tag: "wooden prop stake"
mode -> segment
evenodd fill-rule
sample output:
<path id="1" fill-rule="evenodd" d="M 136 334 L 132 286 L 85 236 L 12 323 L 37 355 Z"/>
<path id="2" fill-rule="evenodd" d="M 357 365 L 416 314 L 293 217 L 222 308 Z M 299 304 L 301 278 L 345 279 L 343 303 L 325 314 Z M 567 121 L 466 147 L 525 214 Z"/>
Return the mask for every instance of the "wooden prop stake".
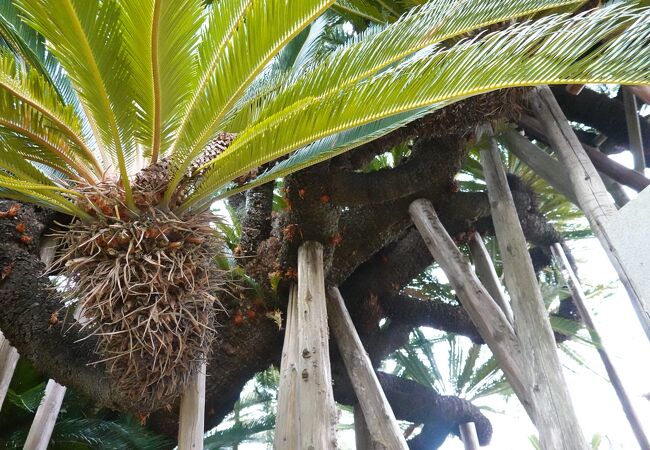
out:
<path id="1" fill-rule="evenodd" d="M 632 404 L 620 378 L 603 344 L 586 304 L 586 299 L 581 285 L 571 267 L 568 261 L 565 253 L 561 245 L 556 242 L 551 249 L 560 268 L 565 274 L 566 280 L 572 295 L 573 300 L 584 323 L 591 337 L 592 341 L 596 343 L 598 352 L 602 360 L 610 380 L 632 429 L 641 450 L 650 450 L 650 444 Z"/>
<path id="2" fill-rule="evenodd" d="M 539 432 L 541 445 L 544 450 L 579 449 L 587 450 L 587 446 L 565 382 L 557 353 L 555 341 L 539 286 L 529 254 L 527 245 L 508 185 L 505 171 L 497 144 L 489 124 L 479 129 L 488 139 L 488 145 L 479 152 L 486 182 L 495 231 L 504 267 L 505 283 L 509 293 L 515 320 L 514 325 L 522 353 L 521 366 L 526 369 L 537 414 L 535 422 Z"/>
<path id="3" fill-rule="evenodd" d="M 328 290 L 328 309 L 330 325 L 362 411 L 374 448 L 378 449 L 407 450 L 408 446 L 398 425 L 391 407 L 388 402 L 367 354 L 359 337 L 339 291 L 335 286 Z"/>

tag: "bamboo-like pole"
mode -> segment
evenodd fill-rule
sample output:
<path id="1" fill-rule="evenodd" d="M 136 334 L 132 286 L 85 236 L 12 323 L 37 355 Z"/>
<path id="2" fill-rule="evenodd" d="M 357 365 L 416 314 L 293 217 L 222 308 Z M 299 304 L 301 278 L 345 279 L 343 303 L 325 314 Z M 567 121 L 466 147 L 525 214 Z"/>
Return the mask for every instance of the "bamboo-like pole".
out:
<path id="1" fill-rule="evenodd" d="M 643 292 L 641 286 L 641 280 L 635 280 L 624 263 L 606 226 L 608 221 L 617 213 L 617 209 L 592 163 L 569 124 L 565 116 L 547 85 L 536 88 L 530 99 L 531 106 L 535 112 L 546 132 L 552 146 L 557 153 L 560 160 L 567 169 L 580 207 L 589 221 L 591 228 L 600 241 L 602 246 L 616 270 L 619 278 L 625 287 L 631 300 L 640 322 L 649 340 L 650 338 L 650 310 L 649 299 L 643 296 L 650 296 L 650 292 Z"/>
<path id="2" fill-rule="evenodd" d="M 475 233 L 469 243 L 471 254 L 474 261 L 475 271 L 480 280 L 483 284 L 492 298 L 494 299 L 504 313 L 509 322 L 512 324 L 514 320 L 512 310 L 510 304 L 501 289 L 501 285 L 491 258 L 479 233 Z"/>
<path id="3" fill-rule="evenodd" d="M 206 362 L 202 361 L 198 370 L 192 377 L 181 398 L 179 421 L 178 450 L 199 450 L 203 449 L 205 402 L 206 368 Z"/>
<path id="4" fill-rule="evenodd" d="M 288 315 L 285 339 L 285 347 L 291 346 L 283 349 L 283 366 L 281 366 L 281 389 L 288 390 L 289 394 L 280 392 L 274 446 L 277 450 L 300 450 L 305 449 L 324 450 L 337 448 L 335 427 L 337 422 L 336 409 L 333 396 L 329 351 L 326 296 L 325 294 L 322 244 L 314 242 L 305 242 L 298 250 L 298 279 L 297 300 L 289 306 L 294 308 Z M 295 398 L 298 405 L 292 404 Z"/>
<path id="5" fill-rule="evenodd" d="M 329 322 L 357 398 L 362 410 L 374 447 L 384 448 L 394 450 L 407 450 L 408 446 L 402 434 L 390 405 L 385 395 L 373 368 L 370 360 L 357 333 L 338 288 L 332 286 L 328 291 L 328 304 Z"/>
<path id="6" fill-rule="evenodd" d="M 17 363 L 19 358 L 19 355 L 16 349 L 12 347 L 8 341 L 0 331 L 0 410 L 2 406 L 7 392 Z"/>
<path id="7" fill-rule="evenodd" d="M 533 387 L 531 392 L 537 413 L 535 423 L 539 432 L 541 445 L 543 450 L 588 449 L 587 443 L 582 433 L 562 371 L 551 326 L 529 253 L 528 248 L 514 204 L 497 144 L 489 124 L 480 129 L 488 137 L 488 145 L 480 151 L 480 157 L 487 186 L 491 209 L 491 213 L 504 267 L 505 283 L 510 296 L 515 319 L 514 325 L 524 359 L 521 366 L 527 369 L 527 377 Z"/>
<path id="8" fill-rule="evenodd" d="M 522 365 L 523 357 L 519 343 L 511 324 L 476 276 L 464 255 L 460 252 L 440 221 L 431 203 L 424 198 L 412 202 L 409 209 L 412 219 L 430 252 L 446 274 L 459 300 L 491 350 L 517 396 L 533 421 L 535 421 L 535 412 L 526 371 Z"/>
<path id="9" fill-rule="evenodd" d="M 623 93 L 623 97 L 628 135 L 629 143 L 629 147 L 634 159 L 634 169 L 641 173 L 645 173 L 645 158 L 641 130 L 638 113 L 638 108 L 636 98 L 630 87 L 626 86 L 621 86 Z"/>
<path id="10" fill-rule="evenodd" d="M 461 439 L 464 445 L 464 450 L 479 450 L 479 445 L 478 438 L 475 425 L 473 422 L 462 423 L 459 427 Z"/>
<path id="11" fill-rule="evenodd" d="M 573 300 L 586 327 L 592 339 L 597 345 L 597 350 L 602 360 L 610 380 L 632 429 L 641 450 L 650 450 L 650 443 L 620 378 L 606 350 L 598 332 L 596 326 L 586 305 L 586 301 L 582 287 L 568 261 L 564 251 L 561 245 L 556 243 L 551 248 L 559 267 L 564 271 L 567 283 L 572 294 Z"/>
<path id="12" fill-rule="evenodd" d="M 23 450 L 46 450 L 48 445 L 65 395 L 66 387 L 61 385 L 50 379 L 47 384 L 43 398 L 38 408 L 27 437 Z"/>

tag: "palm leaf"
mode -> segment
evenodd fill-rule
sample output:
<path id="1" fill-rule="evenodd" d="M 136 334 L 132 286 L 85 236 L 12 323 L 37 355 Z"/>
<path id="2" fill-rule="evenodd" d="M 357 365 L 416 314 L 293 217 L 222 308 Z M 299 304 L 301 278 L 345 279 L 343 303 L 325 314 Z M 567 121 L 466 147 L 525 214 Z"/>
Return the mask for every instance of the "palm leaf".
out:
<path id="1" fill-rule="evenodd" d="M 223 48 L 220 49 L 213 68 L 207 51 L 199 60 L 199 72 L 207 81 L 199 84 L 196 96 L 201 102 L 191 102 L 184 113 L 178 133 L 171 150 L 177 171 L 165 195 L 165 201 L 168 202 L 186 170 L 194 159 L 202 150 L 217 130 L 224 116 L 235 104 L 255 78 L 279 51 L 330 5 L 334 0 L 294 0 L 288 9 L 286 0 L 252 0 L 239 21 L 232 25 L 232 35 L 226 35 Z M 241 0 L 225 0 L 223 8 L 229 6 L 234 14 L 242 4 Z M 209 26 L 206 33 L 209 37 L 212 33 Z M 214 26 L 223 25 L 218 21 L 214 21 Z"/>
<path id="2" fill-rule="evenodd" d="M 342 92 L 348 87 L 434 44 L 486 26 L 567 4 L 575 4 L 577 0 L 517 0 L 510 2 L 488 2 L 481 0 L 433 0 L 418 8 L 413 9 L 393 25 L 371 27 L 350 42 L 331 54 L 326 60 L 295 77 L 289 78 L 270 99 L 258 105 L 253 104 L 243 109 L 237 120 L 248 124 L 277 113 L 306 96 L 321 97 Z M 240 123 L 236 122 L 228 127 L 240 128 Z"/>
<path id="3" fill-rule="evenodd" d="M 179 112 L 184 106 L 189 94 L 194 88 L 195 53 L 197 42 L 196 36 L 201 25 L 204 7 L 200 0 L 186 0 L 182 2 L 170 0 L 148 0 L 140 1 L 120 0 L 124 13 L 125 35 L 133 67 L 132 80 L 139 108 L 139 117 L 138 136 L 145 149 L 145 154 L 150 155 L 151 163 L 155 163 L 160 154 L 165 154 L 181 116 Z"/>
<path id="4" fill-rule="evenodd" d="M 17 10 L 11 0 L 2 0 L 0 3 L 0 35 L 9 47 L 27 64 L 46 77 L 51 84 L 56 87 L 55 78 L 51 75 L 53 59 L 48 57 L 43 39 L 35 31 L 24 24 L 20 19 Z M 58 93 L 62 101 L 65 97 L 65 92 L 58 91 Z"/>
<path id="5" fill-rule="evenodd" d="M 90 182 L 96 178 L 87 167 L 87 162 L 79 157 L 80 153 L 77 148 L 72 145 L 65 135 L 58 130 L 40 111 L 25 103 L 16 102 L 14 94 L 0 88 L 0 135 L 17 135 L 31 142 L 31 146 L 22 148 L 30 150 L 23 155 L 28 159 L 33 159 L 61 171 L 68 170 L 72 179 L 79 179 L 78 174 Z"/>
<path id="6" fill-rule="evenodd" d="M 334 9 L 350 20 L 360 19 L 378 23 L 385 23 L 387 19 L 378 8 L 370 2 L 365 0 L 338 0 L 334 6 Z"/>
<path id="7" fill-rule="evenodd" d="M 265 126 L 256 126 L 239 135 L 227 150 L 215 159 L 203 182 L 182 207 L 187 208 L 206 199 L 226 183 L 260 165 L 282 156 L 314 141 L 388 117 L 430 106 L 440 108 L 466 97 L 509 86 L 596 82 L 650 83 L 650 48 L 645 44 L 650 34 L 650 10 L 617 4 L 573 17 L 565 15 L 552 16 L 457 44 L 450 48 L 433 47 L 421 56 L 335 94 L 312 99 L 308 98 L 265 120 Z"/>
<path id="8" fill-rule="evenodd" d="M 423 108 L 417 110 L 393 116 L 321 139 L 297 151 L 285 160 L 278 163 L 251 181 L 241 186 L 215 192 L 214 196 L 208 197 L 207 202 L 233 195 L 237 193 L 266 183 L 274 179 L 285 176 L 302 169 L 332 158 L 360 145 L 373 140 L 407 124 L 421 117 L 431 111 L 431 108 Z"/>
<path id="9" fill-rule="evenodd" d="M 45 37 L 49 49 L 57 58 L 72 81 L 93 128 L 97 133 L 97 142 L 100 148 L 118 167 L 129 206 L 133 204 L 131 190 L 128 178 L 127 164 L 135 154 L 136 148 L 133 132 L 134 114 L 133 97 L 128 80 L 130 70 L 123 40 L 119 5 L 113 0 L 98 2 L 82 0 L 61 0 L 54 9 L 47 0 L 15 0 L 30 26 Z"/>
<path id="10" fill-rule="evenodd" d="M 48 127 L 56 129 L 68 139 L 74 148 L 71 153 L 88 163 L 94 171 L 95 176 L 101 175 L 102 170 L 94 155 L 82 138 L 82 130 L 81 121 L 73 107 L 63 104 L 54 87 L 48 80 L 34 69 L 24 70 L 18 65 L 13 57 L 4 53 L 0 53 L 0 89 L 4 91 L 8 97 L 6 101 L 12 103 L 19 102 L 27 108 L 33 109 L 49 122 Z M 95 178 L 91 177 L 89 182 Z"/>

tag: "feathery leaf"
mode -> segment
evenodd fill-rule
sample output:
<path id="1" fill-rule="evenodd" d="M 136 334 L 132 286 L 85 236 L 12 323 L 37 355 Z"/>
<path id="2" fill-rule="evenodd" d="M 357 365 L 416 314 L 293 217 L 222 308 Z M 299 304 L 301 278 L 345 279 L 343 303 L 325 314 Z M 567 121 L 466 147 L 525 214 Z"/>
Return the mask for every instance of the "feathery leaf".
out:
<path id="1" fill-rule="evenodd" d="M 650 34 L 650 9 L 634 8 L 627 5 L 616 4 L 574 17 L 564 15 L 552 16 L 456 44 L 450 48 L 434 46 L 418 57 L 339 92 L 302 102 L 299 108 L 288 108 L 274 116 L 268 127 L 252 127 L 239 135 L 229 148 L 215 159 L 203 182 L 183 207 L 188 207 L 209 197 L 226 183 L 260 165 L 273 160 L 319 139 L 395 115 L 426 107 L 440 108 L 466 97 L 510 86 L 596 82 L 642 84 L 650 82 L 650 48 L 645 44 Z"/>

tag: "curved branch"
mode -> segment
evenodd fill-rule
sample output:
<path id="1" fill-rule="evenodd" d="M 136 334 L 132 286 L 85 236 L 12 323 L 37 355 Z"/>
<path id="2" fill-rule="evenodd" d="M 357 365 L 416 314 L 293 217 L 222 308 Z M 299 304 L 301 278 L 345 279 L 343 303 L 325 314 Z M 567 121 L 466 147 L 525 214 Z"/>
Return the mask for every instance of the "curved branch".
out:
<path id="1" fill-rule="evenodd" d="M 408 325 L 412 328 L 424 326 L 434 328 L 448 332 L 462 335 L 471 339 L 474 343 L 483 344 L 484 342 L 465 310 L 460 306 L 453 305 L 437 300 L 427 300 L 415 298 L 405 295 L 396 295 L 389 298 L 381 298 L 381 304 L 386 314 L 391 320 L 391 325 Z"/>
<path id="2" fill-rule="evenodd" d="M 492 436 L 492 425 L 479 409 L 468 401 L 455 396 L 440 395 L 430 388 L 411 380 L 377 370 L 377 376 L 386 396 L 397 419 L 424 425 L 422 433 L 409 441 L 409 448 L 430 450 L 438 448 L 450 434 L 459 435 L 458 426 L 463 423 L 475 422 L 480 445 L 488 445 Z M 335 364 L 333 368 L 334 380 L 334 392 L 336 400 L 345 404 L 356 404 L 356 399 L 350 381 L 341 364 Z"/>

